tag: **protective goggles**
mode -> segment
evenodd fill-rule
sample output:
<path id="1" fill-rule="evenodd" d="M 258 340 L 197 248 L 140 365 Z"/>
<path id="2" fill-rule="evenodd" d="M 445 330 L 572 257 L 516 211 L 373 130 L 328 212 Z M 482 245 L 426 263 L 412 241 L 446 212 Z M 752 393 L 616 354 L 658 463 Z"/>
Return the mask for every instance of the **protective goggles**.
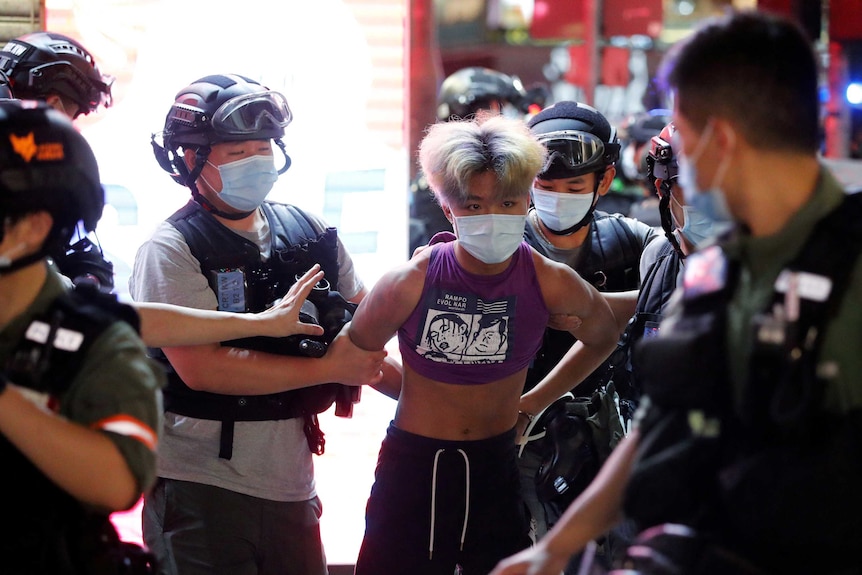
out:
<path id="1" fill-rule="evenodd" d="M 231 99 L 221 105 L 212 117 L 212 127 L 219 134 L 236 136 L 256 134 L 264 129 L 274 127 L 285 128 L 292 120 L 292 115 L 286 99 L 280 92 L 268 91 L 239 96 Z"/>
<path id="2" fill-rule="evenodd" d="M 591 133 L 571 130 L 562 130 L 539 135 L 537 139 L 547 150 L 548 154 L 546 162 L 541 172 L 542 175 L 559 174 L 561 178 L 566 175 L 583 174 L 604 167 L 606 145 L 599 137 Z"/>

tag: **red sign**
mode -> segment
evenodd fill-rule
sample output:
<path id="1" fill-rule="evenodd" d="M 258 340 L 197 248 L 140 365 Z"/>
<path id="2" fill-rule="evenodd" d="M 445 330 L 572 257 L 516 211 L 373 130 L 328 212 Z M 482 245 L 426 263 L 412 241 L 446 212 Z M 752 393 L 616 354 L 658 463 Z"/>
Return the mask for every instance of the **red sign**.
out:
<path id="1" fill-rule="evenodd" d="M 862 40 L 862 9 L 858 0 L 830 0 L 829 9 L 829 34 L 830 40 L 837 41 Z"/>
<path id="2" fill-rule="evenodd" d="M 584 39 L 584 23 L 585 17 L 584 0 L 535 0 L 533 16 L 530 26 L 530 36 L 534 39 L 556 39 L 563 40 Z"/>
<path id="3" fill-rule="evenodd" d="M 621 36 L 644 35 L 656 38 L 661 34 L 663 22 L 662 0 L 639 0 L 635 2 L 628 0 L 605 0 L 602 8 L 603 16 L 603 35 L 608 37 L 613 36 Z"/>

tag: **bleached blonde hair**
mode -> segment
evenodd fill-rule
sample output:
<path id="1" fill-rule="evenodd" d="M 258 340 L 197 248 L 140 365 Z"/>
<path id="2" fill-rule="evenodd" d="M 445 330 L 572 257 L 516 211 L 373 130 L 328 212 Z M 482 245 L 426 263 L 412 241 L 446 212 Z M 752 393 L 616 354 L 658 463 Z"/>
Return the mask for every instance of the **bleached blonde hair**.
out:
<path id="1" fill-rule="evenodd" d="M 517 198 L 529 193 L 532 182 L 545 163 L 546 150 L 535 138 L 523 121 L 496 115 L 484 115 L 474 119 L 445 122 L 432 125 L 419 146 L 419 159 L 422 170 L 439 203 L 460 204 L 466 202 L 469 193 L 468 185 L 472 177 L 488 172 L 495 173 L 501 198 Z"/>

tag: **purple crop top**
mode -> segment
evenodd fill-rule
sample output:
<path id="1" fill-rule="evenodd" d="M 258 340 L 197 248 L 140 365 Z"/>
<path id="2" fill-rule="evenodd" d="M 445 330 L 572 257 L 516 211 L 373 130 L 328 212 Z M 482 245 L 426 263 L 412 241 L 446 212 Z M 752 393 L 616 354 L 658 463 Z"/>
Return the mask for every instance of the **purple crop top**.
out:
<path id="1" fill-rule="evenodd" d="M 514 254 L 508 268 L 497 275 L 480 275 L 467 272 L 457 263 L 453 242 L 433 244 L 420 302 L 398 332 L 399 346 L 403 362 L 424 377 L 445 383 L 469 385 L 487 383 L 501 379 L 528 367 L 540 347 L 549 316 L 537 278 L 529 245 L 523 242 Z"/>

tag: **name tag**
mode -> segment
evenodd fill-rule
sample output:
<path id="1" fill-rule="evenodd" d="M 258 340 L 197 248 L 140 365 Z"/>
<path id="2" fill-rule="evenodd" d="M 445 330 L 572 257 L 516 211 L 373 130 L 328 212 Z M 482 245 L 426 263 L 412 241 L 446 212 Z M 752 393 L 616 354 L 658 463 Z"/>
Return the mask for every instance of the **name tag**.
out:
<path id="1" fill-rule="evenodd" d="M 777 279 L 775 285 L 776 291 L 780 293 L 787 293 L 793 286 L 797 297 L 813 301 L 823 302 L 827 300 L 832 288 L 832 280 L 828 277 L 806 272 L 795 272 L 788 270 L 782 270 Z"/>
<path id="2" fill-rule="evenodd" d="M 243 270 L 229 270 L 217 272 L 217 287 L 218 309 L 221 311 L 236 312 L 246 312 L 245 276 Z"/>

